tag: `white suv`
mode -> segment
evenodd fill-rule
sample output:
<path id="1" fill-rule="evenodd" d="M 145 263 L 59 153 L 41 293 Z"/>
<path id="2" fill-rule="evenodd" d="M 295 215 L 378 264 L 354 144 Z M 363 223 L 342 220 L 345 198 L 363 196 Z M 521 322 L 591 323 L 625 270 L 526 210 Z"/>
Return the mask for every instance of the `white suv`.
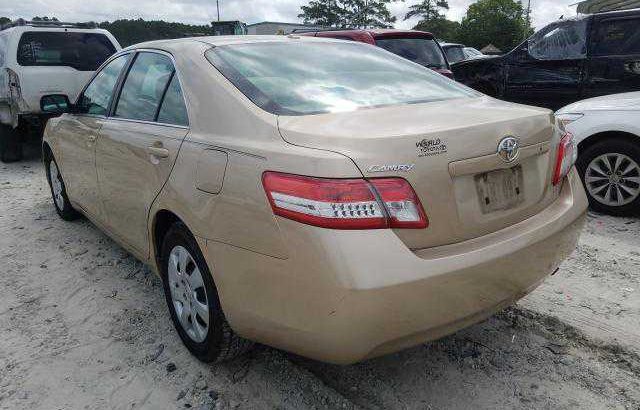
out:
<path id="1" fill-rule="evenodd" d="M 22 142 L 27 136 L 35 135 L 39 137 L 48 117 L 41 111 L 41 97 L 45 95 L 58 94 L 67 96 L 69 101 L 74 101 L 82 88 L 100 65 L 111 55 L 121 48 L 118 42 L 108 31 L 94 28 L 88 25 L 46 21 L 30 22 L 19 20 L 0 29 L 0 159 L 4 162 L 20 160 L 22 156 Z"/>

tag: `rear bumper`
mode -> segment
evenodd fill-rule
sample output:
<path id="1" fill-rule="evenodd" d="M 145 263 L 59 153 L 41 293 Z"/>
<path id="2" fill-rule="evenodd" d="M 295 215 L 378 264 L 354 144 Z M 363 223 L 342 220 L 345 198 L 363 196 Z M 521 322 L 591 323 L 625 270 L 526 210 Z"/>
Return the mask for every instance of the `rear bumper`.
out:
<path id="1" fill-rule="evenodd" d="M 242 336 L 322 361 L 344 364 L 389 353 L 449 334 L 485 318 L 522 297 L 541 283 L 574 249 L 584 222 L 587 202 L 581 183 L 574 169 L 565 183 L 559 199 L 537 215 L 501 231 L 461 243 L 411 252 L 390 230 L 366 231 L 338 231 L 316 228 L 281 219 L 279 223 L 286 243 L 291 247 L 289 259 L 278 259 L 217 242 L 207 241 L 207 257 L 212 266 L 223 308 L 232 327 Z"/>

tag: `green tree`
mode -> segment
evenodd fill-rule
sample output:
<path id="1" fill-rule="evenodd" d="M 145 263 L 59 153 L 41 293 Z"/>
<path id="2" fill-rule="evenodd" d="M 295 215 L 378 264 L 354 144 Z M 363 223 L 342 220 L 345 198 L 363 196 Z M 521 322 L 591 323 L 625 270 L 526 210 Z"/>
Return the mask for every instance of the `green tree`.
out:
<path id="1" fill-rule="evenodd" d="M 429 21 L 444 17 L 443 10 L 449 10 L 448 0 L 422 0 L 421 2 L 414 5 L 410 6 L 407 14 L 405 15 L 404 20 L 406 20 L 416 16 L 420 16 L 421 20 L 425 20 Z"/>
<path id="2" fill-rule="evenodd" d="M 519 1 L 509 0 L 480 0 L 470 5 L 465 16 L 462 20 L 459 33 L 459 41 L 479 49 L 491 43 L 503 51 L 510 50 L 522 41 L 532 30 L 525 17 L 523 7 Z"/>
<path id="3" fill-rule="evenodd" d="M 1 18 L 0 16 L 0 26 L 11 23 L 13 21 L 10 18 L 2 16 Z"/>
<path id="4" fill-rule="evenodd" d="M 301 6 L 302 11 L 297 17 L 302 18 L 305 24 L 313 24 L 325 27 L 346 27 L 347 23 L 344 19 L 344 10 L 342 6 L 342 2 L 339 3 L 337 0 L 314 0 L 305 5 Z"/>
<path id="5" fill-rule="evenodd" d="M 421 20 L 414 28 L 414 30 L 426 31 L 432 33 L 437 39 L 449 42 L 459 42 L 459 37 L 460 23 L 458 22 L 449 20 L 443 17 L 439 17 L 431 20 Z"/>
<path id="6" fill-rule="evenodd" d="M 351 28 L 378 28 L 391 27 L 396 20 L 391 14 L 388 8 L 388 4 L 395 0 L 312 0 L 308 4 L 301 7 L 301 12 L 298 17 L 303 19 L 306 24 L 313 24 L 328 27 Z"/>

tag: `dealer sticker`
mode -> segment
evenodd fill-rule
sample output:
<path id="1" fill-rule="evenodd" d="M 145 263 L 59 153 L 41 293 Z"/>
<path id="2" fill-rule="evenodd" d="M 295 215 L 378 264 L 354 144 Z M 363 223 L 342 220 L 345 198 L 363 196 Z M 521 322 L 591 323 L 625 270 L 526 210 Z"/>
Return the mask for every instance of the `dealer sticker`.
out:
<path id="1" fill-rule="evenodd" d="M 447 152 L 447 147 L 445 143 L 438 138 L 433 139 L 424 139 L 416 143 L 418 157 L 423 157 L 439 155 Z"/>

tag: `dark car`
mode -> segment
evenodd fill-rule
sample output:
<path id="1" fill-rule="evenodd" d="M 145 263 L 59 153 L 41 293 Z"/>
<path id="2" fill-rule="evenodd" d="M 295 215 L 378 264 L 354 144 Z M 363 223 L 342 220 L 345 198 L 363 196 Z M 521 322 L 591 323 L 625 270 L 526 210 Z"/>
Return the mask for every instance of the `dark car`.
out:
<path id="1" fill-rule="evenodd" d="M 378 46 L 400 56 L 434 70 L 452 79 L 453 77 L 449 64 L 442 49 L 439 44 L 431 33 L 413 30 L 379 29 L 347 29 L 343 30 L 309 31 L 295 31 L 295 35 L 299 35 L 334 38 L 362 42 Z"/>
<path id="2" fill-rule="evenodd" d="M 465 61 L 453 65 L 452 69 L 457 80 L 469 86 L 492 96 L 510 101 L 556 109 L 581 99 L 635 90 L 640 90 L 640 10 L 629 10 L 604 13 L 556 21 L 543 28 L 506 55 L 493 58 Z"/>

